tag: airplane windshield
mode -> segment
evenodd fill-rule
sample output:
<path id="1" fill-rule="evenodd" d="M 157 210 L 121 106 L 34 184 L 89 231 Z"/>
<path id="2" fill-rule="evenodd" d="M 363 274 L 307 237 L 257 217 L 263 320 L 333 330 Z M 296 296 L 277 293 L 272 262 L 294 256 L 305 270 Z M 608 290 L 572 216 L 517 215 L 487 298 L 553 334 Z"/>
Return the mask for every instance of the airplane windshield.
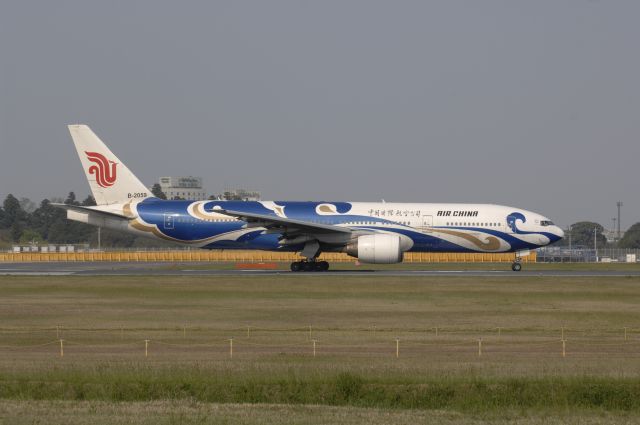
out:
<path id="1" fill-rule="evenodd" d="M 540 222 L 541 226 L 550 226 L 555 224 L 551 221 L 547 220 L 544 220 Z"/>

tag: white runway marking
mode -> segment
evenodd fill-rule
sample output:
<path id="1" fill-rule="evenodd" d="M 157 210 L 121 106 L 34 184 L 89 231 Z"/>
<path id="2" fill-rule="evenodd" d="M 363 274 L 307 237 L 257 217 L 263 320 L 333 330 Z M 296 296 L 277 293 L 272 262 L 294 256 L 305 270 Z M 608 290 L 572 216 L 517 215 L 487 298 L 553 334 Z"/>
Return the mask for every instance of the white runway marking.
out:
<path id="1" fill-rule="evenodd" d="M 457 270 L 459 271 L 453 270 L 407 270 L 406 272 L 423 274 L 425 273 L 444 274 L 453 273 L 457 274 L 472 273 L 477 274 L 479 271 L 469 270 Z M 487 273 L 514 273 L 509 271 L 503 270 L 483 270 L 480 272 Z"/>

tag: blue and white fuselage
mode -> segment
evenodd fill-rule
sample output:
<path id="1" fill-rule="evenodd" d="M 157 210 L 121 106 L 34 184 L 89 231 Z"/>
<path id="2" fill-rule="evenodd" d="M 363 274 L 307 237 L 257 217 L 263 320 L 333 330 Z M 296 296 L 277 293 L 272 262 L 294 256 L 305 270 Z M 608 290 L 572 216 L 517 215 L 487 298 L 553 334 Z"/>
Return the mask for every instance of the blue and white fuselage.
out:
<path id="1" fill-rule="evenodd" d="M 246 249 L 298 252 L 313 263 L 321 252 L 344 252 L 368 263 L 392 263 L 402 261 L 404 252 L 478 252 L 482 253 L 523 252 L 550 244 L 562 238 L 564 232 L 543 215 L 513 207 L 487 204 L 458 204 L 362 202 L 309 202 L 263 201 L 251 202 L 211 200 L 205 201 L 162 200 L 152 196 L 150 192 L 86 125 L 74 125 L 69 128 L 97 205 L 93 207 L 57 205 L 67 210 L 68 218 L 99 226 L 117 229 L 205 249 Z"/>
<path id="2" fill-rule="evenodd" d="M 218 212 L 216 210 L 257 214 L 349 229 L 355 237 L 365 234 L 376 233 L 397 234 L 407 241 L 405 252 L 511 252 L 539 248 L 563 238 L 563 231 L 548 219 L 536 213 L 504 206 L 480 204 L 379 203 L 345 202 L 297 202 L 277 201 L 273 202 L 229 201 L 166 201 L 152 198 L 127 206 L 133 219 L 131 227 L 141 234 L 152 235 L 163 239 L 207 249 L 252 249 L 290 251 L 301 251 L 306 241 L 283 244 L 283 233 L 270 232 L 268 227 L 251 226 L 250 222 Z M 353 238 L 338 237 L 329 232 L 318 232 L 317 238 L 327 251 L 341 251 L 342 246 Z"/>

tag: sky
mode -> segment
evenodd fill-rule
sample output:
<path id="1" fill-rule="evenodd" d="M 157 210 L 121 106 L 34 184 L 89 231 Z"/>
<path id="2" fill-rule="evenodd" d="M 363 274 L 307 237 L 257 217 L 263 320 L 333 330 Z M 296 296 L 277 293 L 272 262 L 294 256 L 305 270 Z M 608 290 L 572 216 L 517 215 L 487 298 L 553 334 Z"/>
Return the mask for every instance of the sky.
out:
<path id="1" fill-rule="evenodd" d="M 609 228 L 616 213 L 616 201 L 623 201 L 622 228 L 640 221 L 639 173 L 640 145 L 640 30 L 638 1 L 489 1 L 354 1 L 45 1 L 3 1 L 0 16 L 0 198 L 8 194 L 35 199 L 62 197 L 72 190 L 82 199 L 90 192 L 66 126 L 73 123 L 87 123 L 144 183 L 150 186 L 161 176 L 201 175 L 210 194 L 238 186 L 262 191 L 263 199 L 499 203 L 540 212 L 563 226 L 582 220 L 594 220 Z"/>

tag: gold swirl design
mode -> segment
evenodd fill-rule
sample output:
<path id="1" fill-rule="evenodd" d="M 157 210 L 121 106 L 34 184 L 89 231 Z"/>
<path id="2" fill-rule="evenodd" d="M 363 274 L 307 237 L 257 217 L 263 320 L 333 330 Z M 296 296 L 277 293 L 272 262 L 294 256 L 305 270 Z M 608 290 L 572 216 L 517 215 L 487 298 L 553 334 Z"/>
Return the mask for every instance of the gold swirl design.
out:
<path id="1" fill-rule="evenodd" d="M 162 239 L 174 242 L 187 243 L 194 243 L 196 242 L 186 241 L 170 237 L 164 234 L 158 229 L 156 225 L 149 225 L 143 222 L 138 219 L 134 219 L 134 220 L 130 222 L 130 226 L 135 229 L 144 232 L 151 233 L 155 236 Z"/>
<path id="2" fill-rule="evenodd" d="M 192 216 L 201 220 L 207 221 L 212 219 L 215 217 L 214 213 L 208 213 L 204 210 L 204 206 L 207 202 L 196 202 L 191 204 L 188 209 L 188 213 L 192 215 Z"/>
<path id="3" fill-rule="evenodd" d="M 166 235 L 160 230 L 158 229 L 157 225 L 151 225 L 144 222 L 137 218 L 129 223 L 132 228 L 143 232 L 150 233 L 159 238 L 169 241 L 185 244 L 207 244 L 215 241 L 220 240 L 235 234 L 241 234 L 257 231 L 254 229 L 238 229 L 218 234 L 208 237 L 200 239 L 190 240 L 177 239 Z"/>
<path id="4" fill-rule="evenodd" d="M 213 219 L 224 217 L 225 219 L 234 218 L 230 216 L 225 214 L 216 213 L 215 205 L 211 211 L 206 211 L 204 206 L 213 201 L 198 201 L 189 205 L 187 212 L 192 216 L 201 220 L 207 221 Z M 267 209 L 272 211 L 277 215 L 275 216 L 286 218 L 284 211 L 285 207 L 273 204 L 273 206 L 262 205 Z"/>
<path id="5" fill-rule="evenodd" d="M 466 240 L 470 242 L 478 248 L 483 250 L 494 251 L 499 250 L 501 246 L 499 239 L 493 236 L 486 236 L 486 241 L 483 241 L 476 237 L 470 234 L 462 232 L 450 230 L 438 229 L 433 229 L 433 231 L 459 237 Z"/>
<path id="6" fill-rule="evenodd" d="M 276 214 L 277 216 L 281 217 L 286 218 L 284 211 L 284 206 L 274 205 L 273 210 Z"/>
<path id="7" fill-rule="evenodd" d="M 132 201 L 127 202 L 129 203 L 124 204 L 122 209 L 123 213 L 123 215 L 127 217 L 132 218 L 135 216 L 132 211 L 132 204 L 131 206 Z"/>
<path id="8" fill-rule="evenodd" d="M 148 224 L 138 217 L 129 222 L 130 226 L 135 229 L 146 233 L 150 233 L 159 238 L 165 240 L 184 244 L 197 245 L 207 244 L 227 238 L 237 237 L 241 234 L 256 230 L 248 229 L 237 229 L 207 237 L 193 240 L 187 240 L 175 238 L 167 235 L 160 230 L 156 224 Z M 204 206 L 208 201 L 199 201 L 191 204 L 188 209 L 188 213 L 192 216 L 201 220 L 208 221 L 218 216 L 214 209 L 210 214 L 203 210 Z M 122 208 L 125 215 L 129 212 L 133 218 L 134 216 L 131 212 L 131 205 L 127 204 Z"/>
<path id="9" fill-rule="evenodd" d="M 329 205 L 325 204 L 321 204 L 323 205 L 318 206 L 318 211 L 324 213 L 332 214 L 336 214 L 335 207 L 333 208 Z"/>

